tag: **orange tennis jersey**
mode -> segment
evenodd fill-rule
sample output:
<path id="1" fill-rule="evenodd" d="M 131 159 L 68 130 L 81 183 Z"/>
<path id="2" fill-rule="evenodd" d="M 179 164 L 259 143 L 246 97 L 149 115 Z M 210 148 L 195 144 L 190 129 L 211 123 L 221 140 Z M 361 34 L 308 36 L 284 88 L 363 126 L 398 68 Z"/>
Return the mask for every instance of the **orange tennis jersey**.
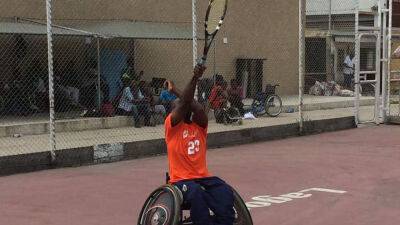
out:
<path id="1" fill-rule="evenodd" d="M 206 148 L 207 130 L 194 123 L 189 124 L 181 122 L 172 128 L 171 114 L 165 119 L 165 138 L 167 146 L 169 166 L 170 180 L 171 184 L 183 180 L 209 177 L 210 175 L 207 168 L 206 157 Z"/>

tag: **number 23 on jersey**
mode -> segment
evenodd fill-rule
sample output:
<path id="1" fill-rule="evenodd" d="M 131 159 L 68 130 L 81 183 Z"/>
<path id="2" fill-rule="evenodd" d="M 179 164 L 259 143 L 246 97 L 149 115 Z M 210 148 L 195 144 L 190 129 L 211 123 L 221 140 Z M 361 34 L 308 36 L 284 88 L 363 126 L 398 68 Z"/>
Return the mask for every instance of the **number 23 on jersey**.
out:
<path id="1" fill-rule="evenodd" d="M 200 147 L 200 141 L 198 140 L 195 140 L 188 142 L 188 155 L 193 155 L 197 153 L 198 151 L 199 153 Z"/>

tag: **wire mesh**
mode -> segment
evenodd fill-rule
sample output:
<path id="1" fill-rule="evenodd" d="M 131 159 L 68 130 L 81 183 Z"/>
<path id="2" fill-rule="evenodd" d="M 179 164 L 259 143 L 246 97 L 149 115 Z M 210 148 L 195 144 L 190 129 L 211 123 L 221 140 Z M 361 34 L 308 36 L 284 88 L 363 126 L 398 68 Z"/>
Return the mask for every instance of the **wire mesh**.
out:
<path id="1" fill-rule="evenodd" d="M 172 96 L 169 96 L 164 84 L 166 80 L 171 80 L 179 87 L 183 87 L 190 77 L 192 69 L 192 51 L 191 6 L 190 2 L 180 4 L 181 9 L 185 9 L 184 16 L 177 14 L 178 8 L 147 1 L 123 1 L 117 4 L 111 4 L 115 11 L 111 12 L 99 2 L 93 1 L 91 5 L 71 2 L 56 6 L 55 13 L 65 7 L 71 9 L 80 8 L 81 12 L 63 11 L 62 15 L 57 22 L 68 30 L 78 31 L 79 35 L 66 35 L 58 37 L 55 42 L 56 72 L 55 78 L 59 81 L 58 90 L 59 98 L 56 102 L 57 120 L 57 141 L 59 149 L 76 148 L 84 146 L 99 146 L 105 144 L 125 143 L 163 138 L 163 123 L 172 106 Z M 97 155 L 100 161 L 102 157 L 111 157 L 107 155 Z M 93 7 L 98 8 L 101 13 L 92 11 Z M 149 9 L 148 4 L 154 4 Z"/>
<path id="2" fill-rule="evenodd" d="M 389 85 L 388 86 L 388 116 L 389 114 L 388 122 L 395 122 L 399 123 L 400 119 L 400 106 L 399 102 L 400 98 L 400 62 L 399 64 L 400 56 L 400 26 L 399 22 L 400 14 L 400 2 L 396 0 L 389 1 L 389 6 L 391 18 L 389 18 L 389 32 L 388 30 L 390 40 L 388 45 L 389 49 L 389 68 L 388 72 L 389 76 L 388 81 Z"/>
<path id="3" fill-rule="evenodd" d="M 380 86 L 374 80 L 381 79 L 377 70 L 380 65 L 380 36 L 366 35 L 360 38 L 360 44 L 358 49 L 356 33 L 377 33 L 379 1 L 306 0 L 305 21 L 299 21 L 299 1 L 249 1 L 243 6 L 244 1 L 229 1 L 228 12 L 224 22 L 208 54 L 206 71 L 197 87 L 197 99 L 202 104 L 210 119 L 209 133 L 278 125 L 298 125 L 302 118 L 295 112 L 299 110 L 299 99 L 303 99 L 304 122 L 326 119 L 353 116 L 355 88 L 359 82 L 355 77 L 357 61 L 360 66 L 361 92 L 359 113 L 362 121 L 370 120 L 377 116 L 376 98 L 382 98 L 376 88 Z M 164 139 L 164 119 L 171 111 L 174 96 L 166 89 L 165 81 L 172 80 L 179 89 L 183 89 L 193 73 L 193 60 L 200 57 L 204 46 L 204 19 L 208 1 L 130 1 L 126 0 L 114 1 L 87 0 L 83 1 L 53 1 L 52 7 L 54 75 L 54 106 L 57 150 L 80 148 L 101 149 L 104 144 L 119 150 L 122 143 Z M 46 6 L 42 0 L 20 1 L 0 1 L 1 15 L 0 54 L 1 92 L 0 105 L 2 130 L 0 140 L 2 154 L 16 154 L 49 150 L 49 95 L 46 28 Z M 399 86 L 393 80 L 390 91 L 390 115 L 397 115 Z M 304 23 L 305 32 L 304 53 L 299 46 L 299 26 Z M 304 84 L 300 87 L 305 96 L 299 96 L 299 82 L 303 83 L 299 61 L 305 59 Z M 393 58 L 390 65 L 392 79 L 397 79 L 398 62 Z M 399 44 L 399 34 L 394 28 L 392 47 L 393 51 Z M 93 157 L 98 160 L 115 156 L 104 151 Z M 198 42 L 192 40 L 194 33 Z M 359 60 L 354 60 L 358 52 Z"/>
<path id="4" fill-rule="evenodd" d="M 298 2 L 294 1 L 287 2 L 263 3 L 257 1 L 247 4 L 244 9 L 240 2 L 230 1 L 227 14 L 223 25 L 214 43 L 214 49 L 208 54 L 215 55 L 215 59 L 211 58 L 207 63 L 208 69 L 204 85 L 199 85 L 200 91 L 200 96 L 203 96 L 209 111 L 209 117 L 219 125 L 212 127 L 211 131 L 218 131 L 284 124 L 298 124 L 298 118 L 296 112 L 298 105 L 298 23 L 292 23 L 298 19 Z M 235 124 L 230 117 L 235 117 L 236 113 L 249 119 L 255 116 L 255 120 L 245 120 L 241 126 L 229 126 Z M 205 17 L 206 2 L 200 2 L 198 10 L 200 19 Z M 230 107 L 236 108 L 228 118 L 224 117 Z M 199 50 L 203 48 L 203 41 L 199 41 Z M 198 30 L 202 30 L 203 23 L 201 19 Z M 283 9 L 287 12 L 286 17 L 281 13 Z M 287 30 L 279 29 L 287 26 Z"/>
<path id="5" fill-rule="evenodd" d="M 400 107 L 399 103 L 400 95 L 400 56 L 396 54 L 396 50 L 398 53 L 400 49 L 400 32 L 399 28 L 394 27 L 392 31 L 392 44 L 391 48 L 392 50 L 391 55 L 390 76 L 389 99 L 389 116 L 393 119 L 398 121 L 400 116 Z"/>
<path id="6" fill-rule="evenodd" d="M 47 59 L 46 36 L 40 34 L 46 34 L 45 30 L 38 30 L 35 25 L 25 24 L 14 18 L 2 18 L 1 21 L 0 45 L 2 50 L 0 52 L 0 72 L 1 76 L 0 85 L 0 120 L 1 128 L 0 141 L 1 149 L 0 154 L 2 157 L 49 150 L 48 138 L 48 92 Z M 27 12 L 42 14 L 44 11 L 45 7 L 33 6 Z M 15 7 L 12 2 L 1 2 L 1 8 L 9 8 L 11 12 Z M 38 126 L 31 126 L 35 124 Z"/>
<path id="7" fill-rule="evenodd" d="M 375 74 L 371 74 L 375 71 L 376 56 L 376 38 L 367 35 L 360 38 L 361 45 L 359 50 L 356 44 L 356 31 L 359 32 L 359 27 L 367 27 L 373 29 L 377 20 L 377 11 L 376 9 L 378 1 L 355 1 L 333 0 L 307 0 L 306 19 L 306 35 L 305 66 L 306 70 L 304 92 L 306 93 L 304 97 L 304 107 L 305 111 L 304 116 L 305 121 L 311 121 L 326 118 L 331 118 L 353 116 L 355 109 L 358 114 L 362 114 L 362 120 L 366 120 L 365 117 L 374 116 L 375 93 L 374 88 L 375 84 L 370 82 L 375 79 Z M 361 106 L 359 110 L 354 108 L 355 87 L 360 83 L 361 96 L 358 102 Z M 362 81 L 358 82 L 355 75 L 356 71 L 356 56 L 357 50 L 360 56 L 359 60 L 361 73 L 369 73 L 360 75 Z"/>

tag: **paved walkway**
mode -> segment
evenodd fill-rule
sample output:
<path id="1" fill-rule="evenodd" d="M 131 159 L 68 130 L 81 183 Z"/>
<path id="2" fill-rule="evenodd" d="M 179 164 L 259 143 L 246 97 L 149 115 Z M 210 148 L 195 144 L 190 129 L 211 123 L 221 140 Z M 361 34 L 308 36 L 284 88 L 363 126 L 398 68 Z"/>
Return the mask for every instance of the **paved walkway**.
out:
<path id="1" fill-rule="evenodd" d="M 0 117 L 0 126 L 13 125 L 25 124 L 30 123 L 41 123 L 48 122 L 49 118 L 48 114 L 44 113 L 24 117 L 22 116 L 4 116 Z M 328 104 L 332 108 L 336 108 L 331 103 L 344 103 L 348 102 L 349 104 L 353 104 L 354 98 L 350 97 L 326 96 L 320 96 L 304 95 L 304 104 L 307 105 L 324 104 L 322 103 Z M 79 119 L 80 113 L 82 112 L 68 112 L 64 113 L 56 113 L 57 120 L 62 121 L 74 119 Z M 284 106 L 290 106 L 292 107 L 298 105 L 298 96 L 282 96 L 282 101 Z M 245 99 L 244 102 L 245 105 L 251 105 L 253 99 Z M 366 101 L 372 100 L 372 97 L 362 97 L 361 100 Z"/>
<path id="2" fill-rule="evenodd" d="M 247 145 L 226 148 L 210 151 L 208 155 L 210 171 L 214 174 L 220 176 L 237 189 L 251 209 L 255 225 L 273 224 L 296 225 L 391 225 L 400 224 L 400 191 L 400 144 L 399 140 L 400 126 L 374 126 L 363 128 Z M 4 177 L 0 177 L 0 224 L 11 225 L 129 225 L 136 224 L 138 214 L 145 199 L 150 192 L 164 182 L 164 173 L 167 167 L 165 156 L 85 167 L 52 170 Z"/>
<path id="3" fill-rule="evenodd" d="M 92 130 L 76 132 L 57 133 L 56 140 L 58 149 L 64 149 L 89 146 L 93 146 L 98 144 L 115 143 L 121 143 L 145 140 L 159 139 L 164 137 L 164 129 L 162 125 L 154 127 L 144 127 L 140 128 L 126 127 L 111 129 Z M 49 134 L 43 135 L 35 135 L 16 137 L 8 137 L 0 138 L 0 156 L 13 155 L 34 152 L 48 151 L 50 149 L 49 138 Z M 298 113 L 285 113 L 276 118 L 265 117 L 254 120 L 245 120 L 243 125 L 229 125 L 227 126 L 210 121 L 209 130 L 210 133 L 249 128 L 254 127 L 260 127 L 298 123 Z M 341 109 L 323 110 L 311 111 L 305 112 L 305 120 L 315 120 L 337 118 L 351 116 L 353 115 L 353 108 L 339 108 Z M 368 118 L 372 111 L 372 107 L 362 107 L 362 116 Z"/>

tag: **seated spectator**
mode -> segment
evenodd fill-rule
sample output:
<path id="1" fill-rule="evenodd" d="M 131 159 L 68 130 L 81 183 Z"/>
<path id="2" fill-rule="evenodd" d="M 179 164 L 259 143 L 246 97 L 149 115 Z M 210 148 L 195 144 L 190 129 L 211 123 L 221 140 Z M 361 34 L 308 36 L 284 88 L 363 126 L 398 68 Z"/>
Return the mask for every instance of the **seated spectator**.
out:
<path id="1" fill-rule="evenodd" d="M 242 102 L 243 90 L 239 83 L 236 79 L 232 79 L 231 82 L 230 87 L 227 92 L 228 94 L 228 99 L 232 106 L 233 107 L 237 108 L 242 116 L 244 115 L 244 105 Z"/>
<path id="2" fill-rule="evenodd" d="M 97 72 L 95 68 L 91 68 L 85 71 L 85 77 L 82 79 L 81 84 L 80 98 L 80 102 L 84 107 L 90 111 L 97 109 L 100 103 L 100 108 L 104 104 L 114 103 L 110 98 L 110 94 L 109 87 L 106 81 L 102 78 L 100 78 L 100 94 L 98 90 L 99 81 Z M 112 106 L 117 107 L 119 102 Z"/>
<path id="3" fill-rule="evenodd" d="M 80 104 L 80 98 L 79 100 L 80 94 L 80 84 L 79 75 L 76 70 L 75 65 L 75 64 L 72 60 L 67 63 L 66 70 L 63 74 L 60 81 L 62 86 L 62 89 L 65 93 L 70 99 L 74 105 L 83 108 Z"/>
<path id="4" fill-rule="evenodd" d="M 146 99 L 148 100 L 150 109 L 151 112 L 157 115 L 160 115 L 164 120 L 166 116 L 166 110 L 164 106 L 156 103 L 154 100 L 154 96 L 153 95 L 152 90 L 149 84 L 145 82 L 141 82 L 140 85 L 140 89 Z M 154 125 L 153 123 L 152 125 Z"/>
<path id="5" fill-rule="evenodd" d="M 148 99 L 146 99 L 138 88 L 131 84 L 128 80 L 124 80 L 124 87 L 122 91 L 121 98 L 120 96 L 118 107 L 115 114 L 120 115 L 133 116 L 135 121 L 134 126 L 136 127 L 140 127 L 140 117 L 144 117 L 145 126 L 150 126 L 150 116 L 151 118 L 149 103 Z"/>
<path id="6" fill-rule="evenodd" d="M 159 101 L 161 105 L 163 105 L 166 110 L 167 115 L 168 114 L 170 113 L 172 109 L 172 105 L 175 99 L 177 99 L 177 95 L 176 97 L 169 89 L 168 91 L 168 83 L 166 82 L 164 82 L 163 89 L 160 94 Z"/>
<path id="7" fill-rule="evenodd" d="M 226 105 L 227 101 L 227 95 L 226 90 L 227 84 L 224 80 L 218 79 L 217 79 L 215 84 L 211 91 L 210 97 L 209 98 L 209 102 L 211 107 L 214 111 L 215 118 L 217 123 L 223 123 L 223 116 L 224 118 L 223 111 L 223 107 Z"/>
<path id="8" fill-rule="evenodd" d="M 198 85 L 198 101 L 203 107 L 206 113 L 208 114 L 209 110 L 209 105 L 208 101 L 214 82 L 212 79 L 208 78 L 204 78 L 204 79 L 199 80 Z"/>
<path id="9" fill-rule="evenodd" d="M 74 61 L 69 61 L 67 66 L 62 69 L 59 64 L 55 63 L 54 70 L 55 70 L 54 77 L 54 83 L 55 89 L 54 91 L 56 104 L 55 105 L 56 111 L 69 111 L 82 110 L 81 116 L 85 116 L 88 111 L 88 109 L 79 102 L 81 102 L 80 95 L 80 90 L 82 83 L 82 78 L 78 73 L 74 66 Z"/>
<path id="10" fill-rule="evenodd" d="M 143 82 L 145 82 L 141 79 L 143 79 L 144 73 L 145 72 L 141 71 L 138 73 L 137 73 L 132 70 L 130 71 L 129 72 L 129 77 L 132 79 L 133 85 L 138 86 L 138 87 L 143 86 Z"/>
<path id="11" fill-rule="evenodd" d="M 37 84 L 36 85 L 34 77 L 29 75 L 31 74 L 21 72 L 21 70 L 14 67 L 12 80 L 11 80 L 5 85 L 3 90 L 7 93 L 5 94 L 3 102 L 4 100 L 5 113 L 10 113 L 16 115 L 22 115 L 26 116 L 39 111 L 40 110 L 36 104 L 35 106 L 36 100 L 35 92 Z"/>
<path id="12" fill-rule="evenodd" d="M 44 111 L 48 110 L 48 79 L 47 72 L 43 66 L 40 60 L 36 60 L 28 66 L 26 73 L 25 80 L 23 81 L 26 86 L 26 95 L 31 97 L 31 103 L 36 107 L 38 111 Z"/>
<path id="13" fill-rule="evenodd" d="M 13 115 L 20 115 L 27 116 L 33 113 L 35 110 L 30 102 L 29 97 L 27 90 L 28 90 L 25 84 L 19 80 L 13 80 L 6 88 L 8 93 L 7 98 L 8 98 L 6 106 L 7 113 L 11 113 Z"/>
<path id="14" fill-rule="evenodd" d="M 133 71 L 131 67 L 128 67 L 124 68 L 121 72 L 120 77 L 120 81 L 124 82 L 124 80 L 126 80 L 133 81 L 134 79 Z"/>
<path id="15" fill-rule="evenodd" d="M 46 111 L 48 108 L 48 88 L 47 90 L 48 85 L 44 79 L 40 78 L 39 78 L 36 85 L 35 94 L 35 104 L 39 107 L 40 111 Z"/>

